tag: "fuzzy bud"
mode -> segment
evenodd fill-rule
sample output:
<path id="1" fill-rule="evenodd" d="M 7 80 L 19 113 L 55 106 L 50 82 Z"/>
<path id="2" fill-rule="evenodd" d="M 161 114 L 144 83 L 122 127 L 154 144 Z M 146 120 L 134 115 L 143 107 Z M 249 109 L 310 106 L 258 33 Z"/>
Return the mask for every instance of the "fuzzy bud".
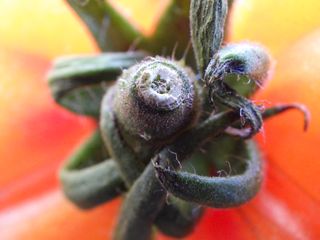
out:
<path id="1" fill-rule="evenodd" d="M 205 79 L 208 86 L 212 85 L 212 82 L 218 79 L 223 80 L 230 74 L 234 74 L 240 77 L 245 77 L 249 81 L 253 81 L 257 86 L 261 86 L 266 80 L 269 76 L 271 64 L 271 59 L 267 51 L 261 46 L 254 43 L 244 42 L 242 43 L 234 44 L 230 44 L 223 48 L 219 50 L 215 57 L 211 61 L 206 70 Z"/>
<path id="2" fill-rule="evenodd" d="M 144 61 L 124 71 L 117 83 L 114 102 L 114 109 L 118 120 L 122 128 L 131 135 L 136 136 L 143 136 L 146 140 L 155 139 L 166 139 L 185 129 L 193 123 L 197 116 L 196 111 L 199 111 L 196 98 L 197 96 L 196 89 L 194 85 L 194 77 L 189 70 L 183 67 L 177 62 L 158 57 L 156 58 L 148 58 Z"/>

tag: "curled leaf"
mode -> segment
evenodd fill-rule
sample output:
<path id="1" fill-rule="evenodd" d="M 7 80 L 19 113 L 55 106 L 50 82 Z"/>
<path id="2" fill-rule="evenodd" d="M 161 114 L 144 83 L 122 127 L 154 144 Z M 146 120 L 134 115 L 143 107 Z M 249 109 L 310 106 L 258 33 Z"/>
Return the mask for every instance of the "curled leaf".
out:
<path id="1" fill-rule="evenodd" d="M 103 144 L 99 131 L 96 131 L 67 161 L 61 170 L 59 175 L 63 190 L 66 196 L 79 207 L 85 209 L 94 207 L 111 200 L 120 195 L 126 189 L 118 170 L 116 164 L 112 159 L 108 159 L 108 154 Z"/>
<path id="2" fill-rule="evenodd" d="M 179 172 L 174 170 L 169 167 L 164 166 L 166 159 L 162 159 L 162 164 L 155 164 L 154 166 L 159 180 L 166 190 L 175 196 L 185 200 L 212 207 L 219 208 L 225 208 L 237 206 L 247 201 L 256 195 L 260 187 L 262 180 L 262 165 L 260 155 L 254 143 L 251 141 L 244 145 L 247 156 L 246 162 L 247 166 L 245 171 L 238 175 L 223 177 L 207 177 L 185 172 Z"/>
<path id="3" fill-rule="evenodd" d="M 245 129 L 241 134 L 236 134 L 242 137 L 247 138 L 251 137 L 261 129 L 262 125 L 262 118 L 261 113 L 258 107 L 254 105 L 251 101 L 241 95 L 232 87 L 233 83 L 227 84 L 225 80 L 230 74 L 234 74 L 238 76 L 245 76 L 249 81 L 253 80 L 256 85 L 261 86 L 262 82 L 267 78 L 270 66 L 270 58 L 267 52 L 261 47 L 259 45 L 246 43 L 242 43 L 240 44 L 232 44 L 220 50 L 210 62 L 206 70 L 204 78 L 207 86 L 209 87 L 209 91 L 210 99 L 212 103 L 218 102 L 238 112 L 244 126 L 248 122 L 250 126 L 250 130 Z M 253 92 L 254 86 L 247 85 L 248 89 L 247 92 Z"/>
<path id="4" fill-rule="evenodd" d="M 270 70 L 271 63 L 271 59 L 267 51 L 261 46 L 257 44 L 245 42 L 245 43 L 234 44 L 230 44 L 223 48 L 218 51 L 214 58 L 210 62 L 206 70 L 205 77 L 206 82 L 208 86 L 212 85 L 213 81 L 220 80 L 224 80 L 228 75 L 233 74 L 246 77 L 248 81 L 254 81 L 256 85 L 261 86 L 266 79 L 268 78 Z"/>
<path id="5" fill-rule="evenodd" d="M 124 53 L 107 53 L 96 56 L 82 56 L 66 57 L 55 60 L 53 67 L 48 76 L 50 89 L 55 100 L 60 104 L 70 110 L 77 113 L 87 115 L 98 117 L 100 112 L 100 106 L 102 99 L 107 87 L 116 80 L 118 76 L 122 73 L 122 70 L 128 68 L 133 65 L 138 61 L 141 61 L 146 55 L 142 52 L 128 52 Z"/>

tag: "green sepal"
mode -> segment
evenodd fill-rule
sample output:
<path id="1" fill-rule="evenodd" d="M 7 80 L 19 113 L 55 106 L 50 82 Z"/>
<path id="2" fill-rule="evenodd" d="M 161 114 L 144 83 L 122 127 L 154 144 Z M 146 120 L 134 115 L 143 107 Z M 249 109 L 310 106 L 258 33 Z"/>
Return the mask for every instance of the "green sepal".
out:
<path id="1" fill-rule="evenodd" d="M 245 158 L 247 166 L 245 171 L 238 175 L 223 177 L 210 177 L 202 176 L 185 172 L 177 172 L 165 166 L 157 165 L 155 166 L 157 173 L 159 179 L 166 190 L 175 196 L 185 200 L 197 203 L 203 205 L 216 208 L 225 208 L 238 206 L 248 201 L 255 196 L 260 188 L 262 180 L 262 165 L 260 155 L 254 143 L 251 141 L 243 145 L 246 154 Z"/>
<path id="2" fill-rule="evenodd" d="M 68 3 L 75 11 L 85 23 L 95 39 L 99 47 L 103 51 L 124 51 L 128 50 L 129 46 L 141 35 L 124 17 L 115 10 L 113 8 L 108 1 L 94 0 L 87 1 L 73 0 L 67 0 Z"/>
<path id="3" fill-rule="evenodd" d="M 224 36 L 224 30 L 225 20 L 227 15 L 228 9 L 228 4 L 227 0 L 191 0 L 190 13 L 190 18 L 191 38 L 194 51 L 200 75 L 203 76 L 206 68 L 210 61 L 221 46 Z"/>
<path id="4" fill-rule="evenodd" d="M 109 201 L 118 196 L 125 191 L 125 186 L 116 167 L 115 163 L 112 159 L 108 159 L 108 154 L 103 144 L 99 131 L 96 131 L 67 161 L 62 168 L 59 175 L 63 191 L 68 198 L 79 207 L 85 209 L 95 207 L 105 202 Z"/>
<path id="5" fill-rule="evenodd" d="M 100 107 L 102 98 L 107 88 L 114 83 L 114 82 L 124 69 L 128 68 L 140 61 L 146 56 L 144 52 L 128 52 L 124 53 L 107 53 L 95 56 L 84 56 L 66 57 L 55 60 L 53 67 L 48 76 L 50 89 L 55 100 L 64 107 L 76 113 L 97 117 L 100 115 Z"/>
<path id="6" fill-rule="evenodd" d="M 266 51 L 259 45 L 251 43 L 241 43 L 237 44 L 230 44 L 219 50 L 216 54 L 210 61 L 205 71 L 204 79 L 209 89 L 209 94 L 210 100 L 213 104 L 220 103 L 238 112 L 240 117 L 243 121 L 243 126 L 248 122 L 250 126 L 250 130 L 246 129 L 242 130 L 237 129 L 235 134 L 244 138 L 249 138 L 258 132 L 259 132 L 262 126 L 262 118 L 260 109 L 251 101 L 245 97 L 254 93 L 256 89 L 262 85 L 266 78 L 267 78 L 270 66 L 270 57 Z"/>

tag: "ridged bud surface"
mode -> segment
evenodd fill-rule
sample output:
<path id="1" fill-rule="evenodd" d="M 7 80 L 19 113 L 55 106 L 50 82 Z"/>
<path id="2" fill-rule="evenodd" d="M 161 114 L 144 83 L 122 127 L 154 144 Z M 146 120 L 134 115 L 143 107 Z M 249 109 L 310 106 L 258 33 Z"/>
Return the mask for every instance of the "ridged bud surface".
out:
<path id="1" fill-rule="evenodd" d="M 144 61 L 123 72 L 116 85 L 114 107 L 117 118 L 123 129 L 131 135 L 140 136 L 147 140 L 154 139 L 165 139 L 185 129 L 195 121 L 197 108 L 196 91 L 194 84 L 194 76 L 189 70 L 184 68 L 177 62 L 158 57 L 156 58 L 148 58 Z"/>

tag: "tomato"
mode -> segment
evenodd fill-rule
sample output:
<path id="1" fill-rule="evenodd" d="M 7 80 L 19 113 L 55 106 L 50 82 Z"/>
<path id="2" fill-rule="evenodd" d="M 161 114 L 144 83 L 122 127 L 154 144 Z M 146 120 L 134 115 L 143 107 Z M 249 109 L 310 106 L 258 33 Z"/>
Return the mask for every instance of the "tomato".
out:
<path id="1" fill-rule="evenodd" d="M 32 4 L 19 1 L 1 1 L 0 6 L 0 14 L 4 20 L 0 21 L 0 105 L 1 109 L 0 130 L 0 239 L 109 239 L 116 220 L 120 200 L 116 200 L 96 209 L 86 212 L 79 210 L 66 200 L 60 191 L 55 175 L 62 160 L 67 157 L 78 144 L 89 135 L 95 125 L 92 120 L 74 115 L 57 106 L 52 100 L 45 82 L 46 74 L 54 57 L 66 54 L 97 52 L 97 48 L 78 19 L 62 1 L 49 1 L 33 0 Z M 300 102 L 306 104 L 313 116 L 308 133 L 302 132 L 302 117 L 296 112 L 286 113 L 267 122 L 264 128 L 264 136 L 258 137 L 266 162 L 266 171 L 265 182 L 261 191 L 253 201 L 239 208 L 226 210 L 208 209 L 199 225 L 188 239 L 314 239 L 320 238 L 320 224 L 318 218 L 320 211 L 320 188 L 317 183 L 320 164 L 317 160 L 317 145 L 320 141 L 320 115 L 318 107 L 320 84 L 320 22 L 318 14 L 320 6 L 317 0 L 294 1 L 290 0 L 240 0 L 235 3 L 230 21 L 229 40 L 234 41 L 246 40 L 257 41 L 267 46 L 273 54 L 277 63 L 273 79 L 257 94 L 256 99 L 272 104 L 280 102 Z M 131 4 L 132 8 L 124 10 L 126 16 L 138 19 L 136 23 L 148 34 L 155 21 L 150 13 L 157 10 L 156 6 L 163 6 L 160 0 L 121 1 L 116 4 Z M 141 10 L 145 2 L 151 4 L 155 9 L 148 11 L 147 21 L 142 21 Z M 168 239 L 159 235 L 157 239 Z"/>

